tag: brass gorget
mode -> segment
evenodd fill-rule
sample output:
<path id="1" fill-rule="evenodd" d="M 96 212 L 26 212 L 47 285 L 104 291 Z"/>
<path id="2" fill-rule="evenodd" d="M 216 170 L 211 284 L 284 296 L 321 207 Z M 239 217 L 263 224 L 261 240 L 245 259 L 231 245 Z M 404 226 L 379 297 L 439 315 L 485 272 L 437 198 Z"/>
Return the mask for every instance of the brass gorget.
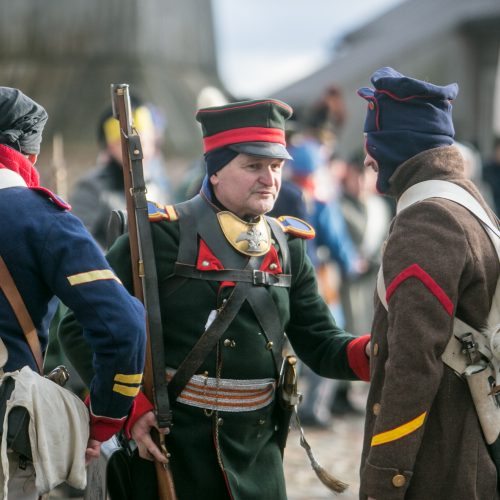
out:
<path id="1" fill-rule="evenodd" d="M 240 253 L 250 256 L 260 256 L 265 254 L 270 250 L 271 240 L 270 230 L 263 216 L 259 216 L 255 222 L 246 222 L 242 220 L 234 214 L 228 211 L 222 211 L 217 213 L 218 220 L 221 228 L 228 242 Z"/>

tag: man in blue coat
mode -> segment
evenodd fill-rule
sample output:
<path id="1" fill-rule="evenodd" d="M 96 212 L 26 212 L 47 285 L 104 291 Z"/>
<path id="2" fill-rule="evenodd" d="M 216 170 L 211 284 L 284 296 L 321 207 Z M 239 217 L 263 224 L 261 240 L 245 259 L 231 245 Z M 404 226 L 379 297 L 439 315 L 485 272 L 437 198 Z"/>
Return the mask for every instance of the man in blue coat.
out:
<path id="1" fill-rule="evenodd" d="M 0 241 L 0 255 L 10 273 L 35 327 L 43 354 L 47 346 L 49 314 L 49 302 L 56 296 L 74 311 L 84 328 L 84 334 L 92 349 L 95 374 L 91 384 L 88 404 L 90 413 L 90 438 L 86 454 L 88 459 L 99 455 L 99 443 L 108 439 L 123 426 L 141 383 L 144 359 L 145 339 L 144 311 L 142 305 L 128 293 L 109 266 L 92 238 L 79 220 L 70 213 L 70 206 L 39 184 L 39 175 L 34 167 L 40 148 L 42 132 L 48 116 L 45 109 L 17 89 L 0 87 L 0 216 L 2 220 L 2 237 Z M 9 302 L 9 293 L 2 291 L 0 295 L 0 337 L 8 356 L 3 371 L 11 372 L 27 366 L 38 372 L 37 364 L 16 315 Z M 16 482 L 16 473 L 26 477 L 33 473 L 32 463 L 24 471 L 11 462 L 20 458 L 10 453 L 9 497 L 20 499 L 22 483 Z M 37 491 L 24 492 L 22 498 L 37 498 Z"/>

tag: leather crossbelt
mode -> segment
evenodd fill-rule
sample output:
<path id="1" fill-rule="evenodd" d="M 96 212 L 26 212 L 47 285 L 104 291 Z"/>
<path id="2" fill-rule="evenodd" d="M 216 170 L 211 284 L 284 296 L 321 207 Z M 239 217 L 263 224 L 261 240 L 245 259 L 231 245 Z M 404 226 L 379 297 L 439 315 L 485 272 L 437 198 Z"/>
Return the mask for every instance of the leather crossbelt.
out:
<path id="1" fill-rule="evenodd" d="M 229 297 L 220 310 L 214 320 L 197 342 L 193 348 L 180 365 L 168 386 L 170 396 L 175 401 L 196 371 L 201 365 L 207 356 L 215 346 L 222 335 L 236 316 L 252 287 L 254 283 L 239 281 L 235 286 Z M 245 269 L 246 270 L 253 269 L 258 265 L 259 261 L 256 257 L 251 257 Z"/>
<path id="2" fill-rule="evenodd" d="M 43 374 L 43 359 L 41 347 L 38 336 L 38 333 L 33 323 L 30 315 L 14 281 L 2 257 L 0 255 L 0 287 L 4 293 L 6 298 L 11 306 L 20 325 L 38 368 L 40 374 Z"/>

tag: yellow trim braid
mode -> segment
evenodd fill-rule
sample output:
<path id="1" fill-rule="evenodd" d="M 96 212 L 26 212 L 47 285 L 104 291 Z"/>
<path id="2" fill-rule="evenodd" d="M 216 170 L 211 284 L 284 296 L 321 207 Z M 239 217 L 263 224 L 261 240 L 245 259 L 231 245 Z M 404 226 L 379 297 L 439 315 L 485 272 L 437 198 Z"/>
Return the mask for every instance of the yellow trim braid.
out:
<path id="1" fill-rule="evenodd" d="M 116 374 L 114 378 L 114 382 L 119 382 L 127 384 L 140 384 L 142 380 L 142 373 L 138 373 L 140 374 Z"/>
<path id="2" fill-rule="evenodd" d="M 96 270 L 77 274 L 69 276 L 67 278 L 71 286 L 75 286 L 100 280 L 114 280 L 121 284 L 121 282 L 117 276 L 109 269 L 104 269 L 102 270 Z"/>
<path id="3" fill-rule="evenodd" d="M 423 412 L 423 413 L 414 419 L 400 426 L 388 431 L 374 435 L 371 442 L 371 446 L 376 446 L 394 441 L 410 434 L 414 432 L 421 427 L 424 423 L 427 412 Z"/>
<path id="4" fill-rule="evenodd" d="M 133 397 L 137 396 L 138 393 L 140 389 L 139 387 L 132 387 L 126 386 L 119 384 L 114 384 L 113 387 L 113 391 L 121 394 L 126 396 Z"/>

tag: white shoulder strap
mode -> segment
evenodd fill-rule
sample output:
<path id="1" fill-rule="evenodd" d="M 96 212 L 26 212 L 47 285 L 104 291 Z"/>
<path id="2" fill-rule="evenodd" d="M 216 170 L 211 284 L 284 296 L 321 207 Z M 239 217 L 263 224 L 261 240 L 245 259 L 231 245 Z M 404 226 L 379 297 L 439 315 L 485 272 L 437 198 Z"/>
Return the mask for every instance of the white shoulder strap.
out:
<path id="1" fill-rule="evenodd" d="M 442 198 L 451 200 L 463 206 L 479 219 L 484 226 L 497 251 L 497 253 L 500 257 L 500 232 L 485 210 L 473 196 L 469 192 L 457 185 L 448 181 L 432 180 L 418 183 L 412 186 L 402 194 L 397 203 L 397 213 L 420 201 L 430 198 Z M 381 266 L 379 272 L 377 282 L 377 291 L 380 299 L 385 308 L 388 308 L 386 300 L 386 290 Z"/>
<path id="2" fill-rule="evenodd" d="M 397 213 L 415 203 L 430 198 L 444 198 L 455 202 L 465 207 L 479 219 L 488 230 L 488 234 L 492 233 L 498 238 L 500 238 L 500 231 L 484 209 L 474 197 L 466 190 L 456 184 L 447 181 L 433 180 L 429 180 L 414 185 L 404 192 L 398 201 L 397 206 Z"/>

